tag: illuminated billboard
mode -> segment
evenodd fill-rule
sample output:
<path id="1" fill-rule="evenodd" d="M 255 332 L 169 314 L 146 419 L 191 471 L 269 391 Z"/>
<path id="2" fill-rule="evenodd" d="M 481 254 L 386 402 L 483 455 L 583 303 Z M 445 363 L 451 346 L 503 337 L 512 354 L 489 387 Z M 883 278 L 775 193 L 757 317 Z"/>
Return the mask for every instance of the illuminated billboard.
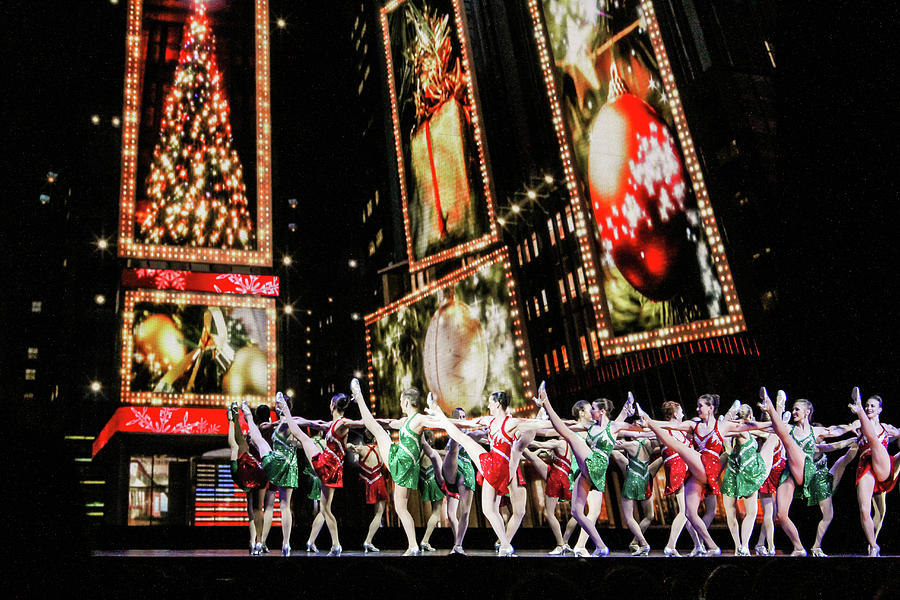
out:
<path id="1" fill-rule="evenodd" d="M 457 406 L 465 408 L 470 415 L 483 414 L 487 397 L 493 390 L 505 390 L 510 394 L 513 410 L 528 410 L 533 408 L 530 399 L 535 392 L 526 343 L 522 336 L 520 312 L 506 249 L 500 249 L 372 314 L 365 317 L 370 399 L 370 403 L 379 416 L 400 416 L 399 397 L 401 390 L 413 386 L 424 393 L 433 392 L 446 412 Z"/>
<path id="2" fill-rule="evenodd" d="M 206 2 L 189 0 L 130 0 L 128 6 L 120 200 L 119 255 L 125 257 L 265 266 L 271 266 L 271 181 L 268 34 L 268 0 L 219 0 Z"/>
<path id="3" fill-rule="evenodd" d="M 380 14 L 387 66 L 388 85 L 391 102 L 395 146 L 410 270 L 414 271 L 444 260 L 481 249 L 498 239 L 490 180 L 474 78 L 471 70 L 464 17 L 458 0 L 392 0 L 383 7 Z"/>
<path id="4" fill-rule="evenodd" d="M 223 405 L 245 399 L 252 403 L 265 402 L 276 393 L 275 299 L 256 296 L 218 295 L 163 291 L 138 290 L 125 292 L 121 376 L 122 403 L 179 406 Z"/>
<path id="5" fill-rule="evenodd" d="M 529 7 L 575 221 L 579 244 L 604 354 L 614 354 L 740 332 L 746 328 L 702 174 L 652 6 L 650 1 L 590 2 L 575 0 L 529 0 Z"/>

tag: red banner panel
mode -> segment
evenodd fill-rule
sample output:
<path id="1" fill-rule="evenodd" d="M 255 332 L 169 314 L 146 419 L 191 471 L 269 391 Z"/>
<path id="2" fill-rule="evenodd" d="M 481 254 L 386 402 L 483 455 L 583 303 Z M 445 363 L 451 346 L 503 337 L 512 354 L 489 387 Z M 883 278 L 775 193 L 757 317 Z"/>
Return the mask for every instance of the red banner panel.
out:
<path id="1" fill-rule="evenodd" d="M 140 433 L 225 435 L 228 430 L 226 411 L 222 408 L 178 408 L 158 406 L 132 406 L 119 408 L 93 442 L 92 457 L 96 455 L 117 432 Z"/>
<path id="2" fill-rule="evenodd" d="M 173 290 L 272 296 L 279 296 L 279 278 L 275 276 L 254 275 L 227 273 L 198 273 L 189 271 L 152 269 L 124 269 L 122 277 L 122 286 L 166 290 Z"/>

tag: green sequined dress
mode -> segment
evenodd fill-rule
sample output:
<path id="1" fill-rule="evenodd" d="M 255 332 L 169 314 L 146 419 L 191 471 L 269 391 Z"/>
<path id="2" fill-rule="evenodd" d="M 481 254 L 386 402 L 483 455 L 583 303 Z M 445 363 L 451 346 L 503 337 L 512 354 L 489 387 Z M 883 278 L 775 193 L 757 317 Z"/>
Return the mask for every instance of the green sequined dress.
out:
<path id="1" fill-rule="evenodd" d="M 399 443 L 392 444 L 389 451 L 388 461 L 388 469 L 395 484 L 410 489 L 418 489 L 420 465 L 421 434 L 416 434 L 408 427 L 412 417 L 409 417 L 399 431 Z"/>
<path id="2" fill-rule="evenodd" d="M 648 493 L 650 485 L 649 460 L 645 461 L 639 460 L 636 456 L 640 454 L 640 448 L 634 458 L 628 455 L 628 464 L 624 484 L 623 482 L 622 494 L 625 498 L 637 501 L 642 501 L 648 498 Z M 645 444 L 645 439 L 638 440 L 642 449 Z"/>
<path id="3" fill-rule="evenodd" d="M 751 436 L 747 441 L 740 445 L 735 445 L 728 457 L 720 488 L 724 495 L 734 498 L 745 498 L 758 491 L 767 478 L 768 474 L 764 461 L 757 450 L 757 441 Z"/>
<path id="4" fill-rule="evenodd" d="M 587 432 L 585 441 L 593 450 L 592 454 L 585 459 L 585 463 L 588 470 L 588 478 L 594 489 L 602 492 L 605 488 L 606 474 L 609 463 L 609 458 L 616 442 L 611 433 L 611 421 L 608 421 L 605 428 L 601 428 L 593 424 Z M 570 475 L 570 483 L 573 491 L 575 482 L 580 473 L 580 468 L 573 452 L 572 461 L 572 469 Z"/>
<path id="5" fill-rule="evenodd" d="M 277 429 L 272 435 L 272 450 L 262 458 L 261 464 L 272 484 L 279 487 L 294 488 L 298 487 L 299 477 L 299 469 L 296 450 Z"/>
<path id="6" fill-rule="evenodd" d="M 822 487 L 822 482 L 816 483 L 816 466 L 813 458 L 815 453 L 816 447 L 815 439 L 812 427 L 808 434 L 801 440 L 797 439 L 794 433 L 797 427 L 793 426 L 790 433 L 791 437 L 796 441 L 806 455 L 804 466 L 804 475 L 802 484 L 795 487 L 794 498 L 805 498 L 809 506 L 817 504 L 819 500 L 828 496 L 820 497 L 825 491 Z M 780 479 L 779 485 L 787 480 L 792 475 L 789 464 L 784 470 Z"/>
<path id="7" fill-rule="evenodd" d="M 422 462 L 419 473 L 419 489 L 422 501 L 428 501 L 430 502 L 439 501 L 445 496 L 437 483 L 434 472 L 434 467 L 429 460 L 427 465 Z"/>

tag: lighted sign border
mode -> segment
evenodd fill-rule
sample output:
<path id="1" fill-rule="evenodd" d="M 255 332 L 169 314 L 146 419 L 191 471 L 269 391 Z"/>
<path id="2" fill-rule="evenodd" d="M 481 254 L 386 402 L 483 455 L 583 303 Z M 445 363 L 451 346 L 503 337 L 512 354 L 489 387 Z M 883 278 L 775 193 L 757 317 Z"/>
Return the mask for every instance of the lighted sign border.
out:
<path id="1" fill-rule="evenodd" d="M 507 289 L 509 294 L 510 314 L 513 320 L 513 331 L 521 377 L 523 381 L 525 398 L 536 396 L 536 389 L 530 369 L 531 363 L 528 346 L 522 332 L 522 322 L 516 290 L 516 285 L 512 274 L 509 253 L 504 246 L 490 253 L 476 259 L 466 266 L 372 313 L 364 317 L 366 329 L 365 337 L 370 407 L 374 412 L 376 399 L 373 368 L 370 326 L 381 319 L 442 289 L 449 287 L 473 274 L 482 268 L 502 262 L 505 270 Z"/>
<path id="2" fill-rule="evenodd" d="M 409 0 L 390 0 L 380 10 L 380 16 L 385 54 L 388 87 L 390 98 L 398 177 L 400 181 L 401 198 L 409 268 L 411 273 L 437 263 L 483 249 L 499 240 L 492 189 L 492 183 L 487 165 L 486 153 L 482 140 L 480 121 L 480 105 L 477 100 L 476 86 L 470 65 L 469 52 L 469 43 L 464 15 L 458 0 L 450 0 L 453 5 L 456 34 L 460 45 L 463 65 L 467 82 L 467 94 L 473 107 L 472 122 L 488 216 L 489 232 L 478 238 L 471 240 L 416 261 L 413 252 L 408 209 L 408 194 L 406 186 L 406 170 L 404 165 L 398 106 L 387 15 Z"/>
<path id="3" fill-rule="evenodd" d="M 538 53 L 552 114 L 571 205 L 575 214 L 578 242 L 588 281 L 588 292 L 594 311 L 603 353 L 608 356 L 691 341 L 704 338 L 734 334 L 746 330 L 746 324 L 740 307 L 722 242 L 709 200 L 707 190 L 664 45 L 651 0 L 642 0 L 641 6 L 648 25 L 651 42 L 673 114 L 677 132 L 698 204 L 699 210 L 728 311 L 727 315 L 680 325 L 660 328 L 655 330 L 612 337 L 612 327 L 602 301 L 590 231 L 584 209 L 585 203 L 574 168 L 570 141 L 560 106 L 548 42 L 548 33 L 542 17 L 541 0 L 528 0 L 528 6 L 533 25 Z"/>
<path id="4" fill-rule="evenodd" d="M 123 257 L 168 260 L 183 262 L 199 262 L 261 266 L 272 266 L 271 161 L 271 128 L 269 74 L 269 31 L 268 0 L 255 0 L 256 55 L 255 59 L 256 95 L 257 250 L 243 250 L 208 248 L 192 248 L 173 245 L 149 244 L 135 240 L 136 164 L 140 93 L 142 8 L 144 0 L 129 0 L 127 23 L 125 80 L 124 95 L 118 256 Z"/>
<path id="5" fill-rule="evenodd" d="M 224 394 L 163 393 L 144 391 L 137 392 L 130 389 L 130 383 L 133 347 L 134 308 L 136 303 L 142 302 L 203 305 L 265 309 L 266 315 L 267 396 L 247 395 L 240 397 L 252 404 L 267 403 L 268 399 L 275 396 L 277 367 L 276 323 L 277 317 L 275 299 L 256 296 L 249 296 L 206 294 L 157 290 L 126 290 L 123 309 L 122 343 L 120 377 L 121 385 L 121 403 L 126 404 L 157 406 L 217 406 L 224 407 L 238 397 Z"/>

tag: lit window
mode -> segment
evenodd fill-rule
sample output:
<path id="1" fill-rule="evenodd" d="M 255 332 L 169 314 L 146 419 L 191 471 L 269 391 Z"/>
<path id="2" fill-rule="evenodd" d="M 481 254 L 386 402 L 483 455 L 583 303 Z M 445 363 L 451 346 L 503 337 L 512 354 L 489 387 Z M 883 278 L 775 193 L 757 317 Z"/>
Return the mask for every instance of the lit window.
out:
<path id="1" fill-rule="evenodd" d="M 383 229 L 379 229 L 377 233 L 376 234 L 375 241 L 376 247 L 380 247 L 382 243 L 383 239 Z"/>
<path id="2" fill-rule="evenodd" d="M 520 266 L 523 265 L 522 253 L 521 246 L 517 244 L 516 248 L 517 252 L 518 262 Z"/>
<path id="3" fill-rule="evenodd" d="M 601 359 L 601 352 L 597 336 L 595 331 L 591 330 L 590 333 L 591 345 L 595 361 Z"/>
<path id="4" fill-rule="evenodd" d="M 550 371 L 549 359 L 547 353 L 545 353 L 543 358 L 544 358 L 545 367 L 546 367 L 545 373 L 549 375 Z"/>
<path id="5" fill-rule="evenodd" d="M 586 285 L 584 273 L 583 268 L 579 266 L 576 271 L 580 289 L 582 293 L 586 293 Z"/>
<path id="6" fill-rule="evenodd" d="M 26 400 L 30 400 L 34 399 L 35 396 L 33 392 L 28 392 L 24 393 L 24 399 Z"/>
<path id="7" fill-rule="evenodd" d="M 548 301 L 546 292 L 545 288 L 541 290 L 541 295 L 543 303 L 544 309 L 546 311 L 550 310 L 549 309 Z"/>
<path id="8" fill-rule="evenodd" d="M 34 313 L 40 313 L 42 309 L 42 301 L 33 301 L 31 307 L 31 311 Z"/>
<path id="9" fill-rule="evenodd" d="M 539 303 L 537 297 L 534 297 L 533 300 L 535 312 L 535 314 L 538 318 L 541 314 L 541 312 Z"/>
<path id="10" fill-rule="evenodd" d="M 562 304 L 563 302 L 564 304 L 567 300 L 566 292 L 564 284 L 563 279 L 559 278 L 558 281 L 559 292 Z"/>
<path id="11" fill-rule="evenodd" d="M 35 369 L 30 368 L 25 370 L 25 379 L 28 380 L 32 380 L 32 381 L 36 379 L 36 369 Z"/>
<path id="12" fill-rule="evenodd" d="M 564 239 L 565 235 L 565 231 L 563 227 L 561 215 L 557 212 L 556 217 L 557 229 L 560 240 Z"/>
<path id="13" fill-rule="evenodd" d="M 526 240 L 522 245 L 524 248 L 524 253 L 526 261 L 530 261 L 531 259 L 528 242 Z"/>
<path id="14" fill-rule="evenodd" d="M 27 349 L 27 353 L 28 359 L 37 359 L 38 357 L 38 348 L 34 347 L 30 347 Z"/>
<path id="15" fill-rule="evenodd" d="M 577 296 L 574 281 L 573 275 L 570 271 L 567 275 L 567 281 L 568 283 L 570 296 L 574 299 Z"/>
<path id="16" fill-rule="evenodd" d="M 554 366 L 554 370 L 559 373 L 559 363 L 557 353 L 555 349 L 552 352 L 553 362 Z"/>
<path id="17" fill-rule="evenodd" d="M 553 224 L 553 220 L 551 217 L 547 222 L 547 223 L 551 244 L 554 247 L 556 243 L 556 239 Z"/>
<path id="18" fill-rule="evenodd" d="M 562 346 L 561 347 L 561 353 L 563 362 L 563 366 L 564 370 L 568 370 L 569 368 L 569 362 L 568 360 L 566 346 L 564 345 Z"/>
<path id="19" fill-rule="evenodd" d="M 539 255 L 539 248 L 536 233 L 537 232 L 533 232 L 531 236 L 534 257 L 538 257 Z"/>
<path id="20" fill-rule="evenodd" d="M 588 364 L 590 360 L 590 356 L 585 336 L 581 335 L 580 338 L 580 343 L 582 354 L 584 364 Z"/>
<path id="21" fill-rule="evenodd" d="M 565 208 L 566 218 L 567 223 L 569 232 L 573 232 L 575 228 L 574 225 L 573 212 L 572 214 L 571 206 L 567 205 Z"/>

